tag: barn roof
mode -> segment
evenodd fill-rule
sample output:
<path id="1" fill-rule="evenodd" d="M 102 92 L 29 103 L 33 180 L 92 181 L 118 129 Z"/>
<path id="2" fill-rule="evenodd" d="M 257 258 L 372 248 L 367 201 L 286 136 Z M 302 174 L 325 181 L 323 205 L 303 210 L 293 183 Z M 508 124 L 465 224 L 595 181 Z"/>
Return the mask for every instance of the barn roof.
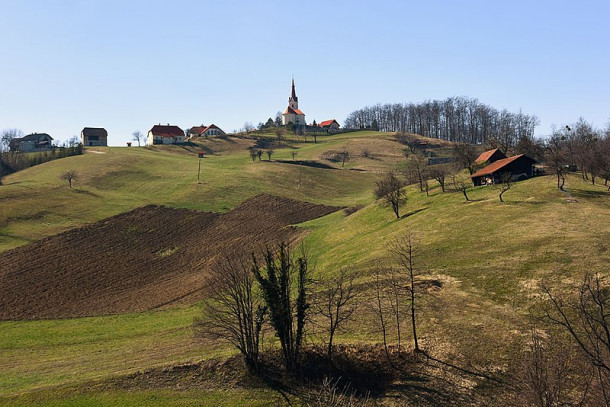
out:
<path id="1" fill-rule="evenodd" d="M 185 135 L 183 130 L 177 126 L 173 125 L 154 125 L 150 131 L 153 135 L 157 136 L 168 137 L 177 137 Z"/>
<path id="2" fill-rule="evenodd" d="M 499 151 L 497 148 L 495 149 L 489 150 L 482 153 L 480 155 L 475 161 L 475 163 L 483 163 L 489 160 L 490 157 L 495 153 Z"/>
<path id="3" fill-rule="evenodd" d="M 492 163 L 478 171 L 474 173 L 471 177 L 472 178 L 493 174 L 495 172 L 503 168 L 509 164 L 517 160 L 522 157 L 530 158 L 521 154 L 510 157 L 498 160 Z"/>
<path id="4" fill-rule="evenodd" d="M 83 128 L 82 133 L 85 136 L 94 136 L 107 137 L 108 135 L 107 131 L 103 128 L 98 128 L 87 127 Z"/>
<path id="5" fill-rule="evenodd" d="M 25 141 L 39 141 L 41 137 L 42 138 L 48 138 L 52 140 L 54 139 L 46 133 L 33 133 L 20 138 L 15 138 L 16 140 Z"/>

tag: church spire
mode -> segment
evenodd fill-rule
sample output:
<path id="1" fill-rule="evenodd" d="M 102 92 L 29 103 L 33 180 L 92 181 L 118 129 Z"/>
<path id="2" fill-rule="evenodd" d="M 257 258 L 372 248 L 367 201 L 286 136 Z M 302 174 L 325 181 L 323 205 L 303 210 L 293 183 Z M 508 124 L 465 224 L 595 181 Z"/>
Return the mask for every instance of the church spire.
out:
<path id="1" fill-rule="evenodd" d="M 294 78 L 292 78 L 291 95 L 289 98 L 289 107 L 291 107 L 293 109 L 298 109 L 298 98 L 296 95 L 295 85 L 294 82 Z"/>
<path id="2" fill-rule="evenodd" d="M 292 84 L 291 99 L 298 101 L 298 99 L 296 95 L 294 80 L 294 78 L 292 78 Z"/>

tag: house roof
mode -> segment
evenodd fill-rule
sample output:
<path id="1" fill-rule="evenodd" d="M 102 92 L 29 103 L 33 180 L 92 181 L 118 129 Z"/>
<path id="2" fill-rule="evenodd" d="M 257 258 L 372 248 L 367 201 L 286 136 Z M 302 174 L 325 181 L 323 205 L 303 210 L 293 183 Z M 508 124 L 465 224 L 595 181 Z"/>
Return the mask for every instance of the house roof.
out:
<path id="1" fill-rule="evenodd" d="M 47 134 L 45 133 L 33 133 L 20 138 L 15 138 L 15 140 L 26 141 L 39 141 L 41 137 L 42 138 L 48 138 L 53 141 L 53 138 Z"/>
<path id="2" fill-rule="evenodd" d="M 506 166 L 511 163 L 522 157 L 525 157 L 529 159 L 530 158 L 522 154 L 498 160 L 492 163 L 478 171 L 474 173 L 471 177 L 472 178 L 478 177 L 486 175 L 490 175 Z"/>
<path id="3" fill-rule="evenodd" d="M 305 115 L 302 111 L 298 109 L 294 109 L 289 106 L 288 106 L 286 110 L 283 114 L 290 114 Z"/>
<path id="4" fill-rule="evenodd" d="M 319 126 L 323 127 L 325 126 L 329 126 L 334 122 L 338 124 L 340 124 L 334 119 L 329 120 L 323 121 L 319 123 Z"/>
<path id="5" fill-rule="evenodd" d="M 496 149 L 489 150 L 482 153 L 480 155 L 475 161 L 475 163 L 483 163 L 489 160 L 492 156 L 494 154 L 497 152 L 499 152 L 503 155 L 504 155 L 501 151 L 496 148 Z"/>
<path id="6" fill-rule="evenodd" d="M 107 137 L 108 135 L 107 131 L 103 128 L 98 128 L 87 127 L 83 128 L 82 133 L 85 136 L 96 136 Z"/>
<path id="7" fill-rule="evenodd" d="M 150 131 L 155 136 L 170 137 L 174 137 L 185 136 L 184 131 L 177 126 L 173 125 L 154 125 Z"/>
<path id="8" fill-rule="evenodd" d="M 189 129 L 189 134 L 203 134 L 208 127 L 203 125 L 201 126 L 194 126 Z"/>
<path id="9" fill-rule="evenodd" d="M 198 135 L 205 134 L 208 130 L 213 129 L 217 129 L 221 131 L 223 130 L 214 124 L 212 124 L 208 126 L 197 126 L 193 127 L 189 130 L 189 134 L 200 134 Z"/>

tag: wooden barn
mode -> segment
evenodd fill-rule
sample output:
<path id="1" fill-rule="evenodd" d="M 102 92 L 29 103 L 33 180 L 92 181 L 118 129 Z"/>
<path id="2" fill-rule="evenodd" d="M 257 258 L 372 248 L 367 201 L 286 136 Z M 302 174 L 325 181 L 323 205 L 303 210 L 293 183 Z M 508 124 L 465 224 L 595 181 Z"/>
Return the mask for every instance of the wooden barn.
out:
<path id="1" fill-rule="evenodd" d="M 500 183 L 502 174 L 506 173 L 510 173 L 513 180 L 519 180 L 532 177 L 534 173 L 534 165 L 536 161 L 529 157 L 522 154 L 515 156 L 498 160 L 475 172 L 471 177 L 471 178 L 475 186 L 496 184 Z"/>
<path id="2" fill-rule="evenodd" d="M 103 128 L 84 127 L 81 133 L 81 142 L 83 146 L 107 146 L 107 139 L 108 135 L 107 131 Z"/>

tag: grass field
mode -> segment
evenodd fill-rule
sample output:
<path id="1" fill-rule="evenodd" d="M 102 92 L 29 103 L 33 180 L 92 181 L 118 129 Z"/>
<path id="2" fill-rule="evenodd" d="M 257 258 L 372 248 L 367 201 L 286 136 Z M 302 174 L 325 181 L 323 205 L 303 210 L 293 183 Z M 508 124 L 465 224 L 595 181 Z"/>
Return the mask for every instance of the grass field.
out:
<path id="1" fill-rule="evenodd" d="M 380 170 L 394 167 L 400 160 L 400 148 L 389 135 L 377 133 L 349 133 L 294 145 L 298 159 L 319 159 L 323 152 L 347 148 L 354 157 L 343 169 L 329 170 L 278 163 L 274 159 L 291 159 L 290 148 L 275 151 L 271 162 L 251 162 L 245 149 L 227 149 L 202 160 L 203 185 L 196 184 L 197 158 L 180 150 L 158 151 L 141 148 L 110 148 L 40 165 L 5 178 L 0 194 L 4 224 L 0 231 L 0 250 L 4 250 L 149 203 L 225 212 L 253 194 L 267 192 L 317 203 L 342 206 L 365 205 L 350 216 L 341 211 L 300 225 L 311 231 L 304 240 L 317 273 L 322 276 L 336 274 L 341 266 L 354 269 L 361 292 L 370 292 L 372 266 L 388 262 L 388 244 L 407 230 L 417 236 L 417 266 L 425 277 L 442 282 L 442 288 L 426 295 L 419 318 L 423 345 L 433 353 L 466 367 L 481 366 L 498 372 L 507 367 L 527 332 L 528 309 L 537 300 L 541 280 L 559 289 L 579 281 L 585 271 L 603 270 L 609 262 L 610 225 L 605 221 L 610 215 L 610 194 L 604 186 L 594 186 L 573 175 L 567 179 L 567 193 L 558 190 L 552 177 L 545 176 L 513 184 L 501 204 L 493 187 L 470 188 L 470 203 L 458 192 L 443 193 L 435 186 L 428 195 L 408 186 L 408 200 L 398 221 L 390 210 L 373 201 L 371 190 Z M 0 403 L 20 405 L 208 405 L 273 404 L 278 394 L 264 389 L 210 389 L 90 390 L 90 383 L 139 371 L 224 356 L 234 352 L 224 345 L 203 342 L 192 335 L 191 322 L 200 311 L 197 305 L 160 311 L 91 318 L 0 323 L 0 394 L 7 395 Z M 362 315 L 338 337 L 339 342 L 376 343 L 381 339 L 372 316 L 363 305 Z M 81 176 L 72 191 L 57 178 L 67 169 L 76 169 Z M 373 158 L 356 155 L 364 148 L 372 150 Z"/>

